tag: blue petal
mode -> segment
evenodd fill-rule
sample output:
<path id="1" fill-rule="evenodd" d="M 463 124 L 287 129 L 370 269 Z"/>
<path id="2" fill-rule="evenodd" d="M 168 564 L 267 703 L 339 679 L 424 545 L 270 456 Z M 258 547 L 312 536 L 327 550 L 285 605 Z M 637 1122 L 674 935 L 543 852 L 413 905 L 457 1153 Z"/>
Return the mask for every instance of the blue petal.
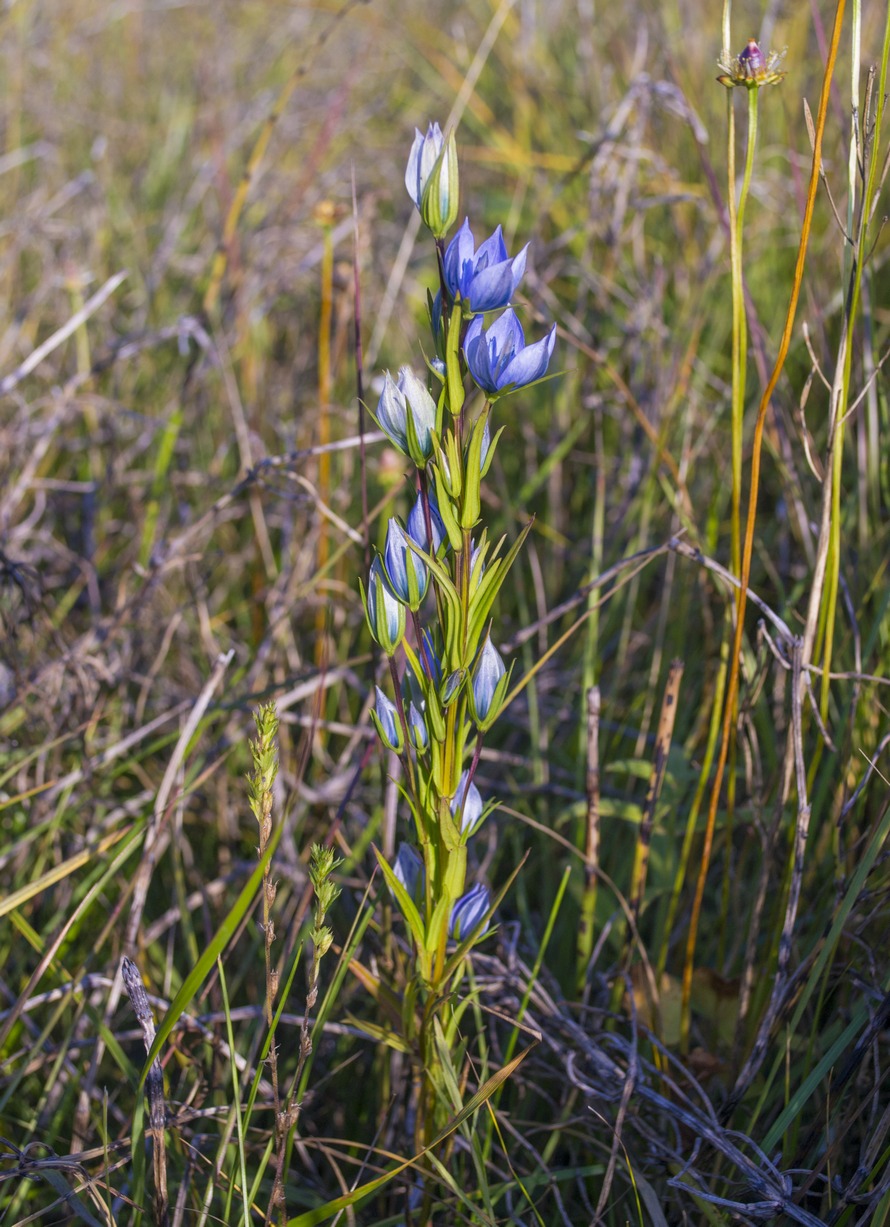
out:
<path id="1" fill-rule="evenodd" d="M 518 317 L 512 308 L 508 308 L 490 327 L 486 334 L 490 345 L 493 345 L 497 353 L 499 362 L 512 357 L 514 353 L 520 351 L 525 345 L 524 333 Z"/>
<path id="2" fill-rule="evenodd" d="M 463 297 L 472 276 L 474 247 L 474 239 L 467 217 L 448 247 L 443 261 L 443 268 L 445 281 L 452 298 Z"/>
<path id="3" fill-rule="evenodd" d="M 456 819 L 461 816 L 461 834 L 476 825 L 484 807 L 481 795 L 475 783 L 468 783 L 469 772 L 465 770 L 461 775 L 456 792 L 450 804 L 451 815 Z"/>
<path id="4" fill-rule="evenodd" d="M 486 338 L 483 332 L 483 320 L 481 315 L 476 315 L 468 327 L 464 343 L 464 352 L 469 370 L 474 380 L 483 389 L 494 393 L 497 389 L 489 362 L 489 353 Z"/>
<path id="5" fill-rule="evenodd" d="M 420 207 L 421 192 L 420 181 L 420 161 L 424 138 L 419 130 L 415 128 L 415 137 L 410 152 L 405 174 L 405 183 L 407 191 L 415 206 Z"/>
<path id="6" fill-rule="evenodd" d="M 424 864 L 418 852 L 411 846 L 405 843 L 400 843 L 396 860 L 393 866 L 393 873 L 396 878 L 405 889 L 409 896 L 416 900 L 418 886 L 424 875 Z"/>
<path id="7" fill-rule="evenodd" d="M 408 536 L 425 552 L 436 554 L 445 538 L 446 532 L 434 495 L 429 496 L 430 519 L 433 541 L 433 550 L 430 546 L 422 495 L 418 494 L 417 498 L 407 518 L 406 528 Z"/>
<path id="8" fill-rule="evenodd" d="M 395 706 L 379 687 L 375 687 L 376 691 L 376 714 L 386 736 L 391 743 L 398 745 L 401 741 L 401 732 L 397 710 Z"/>
<path id="9" fill-rule="evenodd" d="M 503 239 L 502 228 L 499 224 L 494 233 L 480 245 L 475 255 L 474 265 L 477 273 L 492 265 L 508 260 L 508 254 Z"/>
<path id="10" fill-rule="evenodd" d="M 512 260 L 512 267 L 514 282 L 514 292 L 525 273 L 526 269 L 527 256 L 530 244 L 527 244 L 517 256 Z"/>
<path id="11" fill-rule="evenodd" d="M 498 388 L 502 389 L 508 386 L 520 387 L 535 382 L 545 374 L 555 345 L 555 325 L 543 339 L 524 348 L 498 373 Z"/>
<path id="12" fill-rule="evenodd" d="M 511 299 L 515 286 L 511 262 L 507 260 L 483 269 L 474 275 L 465 295 L 469 299 L 472 310 L 482 312 L 496 309 L 507 305 Z"/>

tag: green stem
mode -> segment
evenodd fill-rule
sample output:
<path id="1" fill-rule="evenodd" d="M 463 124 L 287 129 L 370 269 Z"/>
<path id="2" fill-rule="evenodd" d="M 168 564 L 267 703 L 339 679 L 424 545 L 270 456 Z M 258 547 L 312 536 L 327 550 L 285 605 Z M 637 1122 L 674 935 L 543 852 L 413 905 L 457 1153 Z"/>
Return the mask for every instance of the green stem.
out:
<path id="1" fill-rule="evenodd" d="M 730 242 L 733 320 L 732 331 L 732 395 L 731 418 L 732 459 L 731 548 L 731 568 L 735 574 L 739 574 L 741 554 L 741 497 L 743 434 L 747 356 L 747 325 L 744 296 L 743 245 L 744 214 L 752 176 L 757 136 L 758 88 L 748 89 L 748 125 L 746 159 L 741 189 L 737 206 L 735 202 L 735 132 L 733 96 L 731 91 L 728 98 L 729 114 L 728 156 Z"/>

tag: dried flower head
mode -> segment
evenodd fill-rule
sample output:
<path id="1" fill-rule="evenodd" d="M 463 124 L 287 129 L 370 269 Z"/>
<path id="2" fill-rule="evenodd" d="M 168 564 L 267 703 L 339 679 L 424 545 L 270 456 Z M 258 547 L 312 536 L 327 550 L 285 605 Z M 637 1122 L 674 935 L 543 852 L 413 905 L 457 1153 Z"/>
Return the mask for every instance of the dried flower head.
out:
<path id="1" fill-rule="evenodd" d="M 722 71 L 717 80 L 728 88 L 739 86 L 751 89 L 779 83 L 786 75 L 785 71 L 778 71 L 787 52 L 778 53 L 771 50 L 766 57 L 756 41 L 752 37 L 739 55 L 731 58 L 725 50 L 723 56 L 718 62 L 718 66 Z"/>

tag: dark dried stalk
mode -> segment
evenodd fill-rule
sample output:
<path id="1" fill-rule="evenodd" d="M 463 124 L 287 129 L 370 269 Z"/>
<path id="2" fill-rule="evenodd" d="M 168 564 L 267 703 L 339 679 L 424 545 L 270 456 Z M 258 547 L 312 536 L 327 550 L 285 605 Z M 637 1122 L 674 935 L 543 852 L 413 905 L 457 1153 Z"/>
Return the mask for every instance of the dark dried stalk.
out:
<path id="1" fill-rule="evenodd" d="M 152 1139 L 154 1190 L 154 1214 L 157 1227 L 166 1227 L 169 1222 L 169 1207 L 167 1185 L 165 1136 L 166 1114 L 163 1085 L 163 1072 L 157 1056 L 151 1065 L 146 1081 L 146 1089 L 149 1111 L 149 1129 Z M 146 1052 L 150 1052 L 156 1033 L 155 1025 L 147 995 L 139 970 L 133 961 L 124 956 L 121 968 L 122 980 L 143 1035 Z"/>

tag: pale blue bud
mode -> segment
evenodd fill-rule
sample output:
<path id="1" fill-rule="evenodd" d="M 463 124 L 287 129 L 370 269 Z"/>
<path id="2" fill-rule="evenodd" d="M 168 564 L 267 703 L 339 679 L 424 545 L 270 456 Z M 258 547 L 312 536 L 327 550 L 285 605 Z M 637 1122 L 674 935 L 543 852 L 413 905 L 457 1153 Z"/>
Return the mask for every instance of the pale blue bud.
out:
<path id="1" fill-rule="evenodd" d="M 367 591 L 364 595 L 367 620 L 372 636 L 388 655 L 392 656 L 401 642 L 405 632 L 406 620 L 405 609 L 389 586 L 381 560 L 377 556 L 372 563 L 369 576 Z"/>
<path id="2" fill-rule="evenodd" d="M 430 124 L 426 136 L 415 130 L 415 137 L 409 157 L 405 178 L 406 187 L 410 197 L 420 212 L 423 221 L 436 238 L 443 238 L 457 218 L 459 181 L 456 144 L 453 132 L 444 137 L 438 124 Z"/>
<path id="3" fill-rule="evenodd" d="M 396 596 L 413 610 L 417 609 L 426 594 L 429 580 L 428 567 L 411 549 L 404 531 L 396 519 L 391 517 L 388 525 L 384 557 L 384 564 L 387 577 Z"/>
<path id="4" fill-rule="evenodd" d="M 466 769 L 461 775 L 456 792 L 450 804 L 451 813 L 455 820 L 460 820 L 460 829 L 462 834 L 472 830 L 479 821 L 484 807 L 481 795 L 475 783 L 469 782 L 469 773 Z"/>
<path id="5" fill-rule="evenodd" d="M 396 706 L 384 693 L 379 687 L 375 687 L 376 693 L 376 707 L 373 713 L 375 725 L 382 740 L 388 747 L 397 753 L 401 753 L 404 747 L 403 731 Z"/>
<path id="6" fill-rule="evenodd" d="M 477 883 L 455 903 L 452 909 L 449 927 L 449 935 L 456 940 L 465 940 L 479 926 L 490 907 L 490 896 L 488 888 L 483 884 Z"/>
<path id="7" fill-rule="evenodd" d="M 433 548 L 430 547 L 425 511 L 422 494 L 418 493 L 417 498 L 407 518 L 406 527 L 407 534 L 424 552 L 436 555 L 446 537 L 446 531 L 435 496 L 431 493 L 428 499 L 433 542 Z"/>
<path id="8" fill-rule="evenodd" d="M 496 716 L 497 708 L 495 701 L 499 691 L 502 696 L 504 686 L 502 682 L 506 673 L 504 662 L 488 636 L 477 659 L 472 676 L 472 712 L 474 720 L 481 727 L 487 723 L 489 715 Z"/>
<path id="9" fill-rule="evenodd" d="M 416 902 L 424 880 L 424 866 L 423 861 L 419 854 L 410 844 L 400 843 L 393 871 L 394 875 L 411 899 Z"/>
<path id="10" fill-rule="evenodd" d="M 426 674 L 436 687 L 441 686 L 442 676 L 441 660 L 435 649 L 433 638 L 429 630 L 423 629 L 421 639 L 421 661 Z"/>

